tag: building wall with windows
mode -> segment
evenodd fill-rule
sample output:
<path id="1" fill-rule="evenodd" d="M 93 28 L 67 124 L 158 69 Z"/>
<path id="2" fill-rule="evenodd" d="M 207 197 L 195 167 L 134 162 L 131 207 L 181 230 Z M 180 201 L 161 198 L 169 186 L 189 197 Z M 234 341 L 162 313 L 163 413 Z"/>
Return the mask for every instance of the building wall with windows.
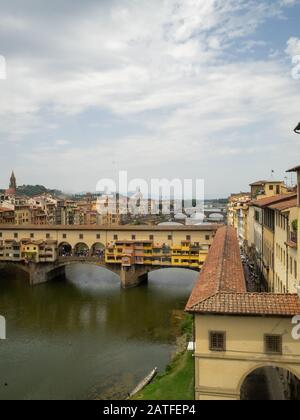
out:
<path id="1" fill-rule="evenodd" d="M 293 207 L 282 212 L 277 209 L 275 217 L 275 273 L 274 284 L 271 290 L 278 293 L 296 293 L 297 289 L 296 288 L 298 284 L 298 267 L 297 236 L 295 231 L 294 233 L 293 225 L 293 221 L 297 219 L 297 215 L 298 211 L 297 207 Z"/>
<path id="2" fill-rule="evenodd" d="M 299 342 L 293 339 L 291 333 L 291 317 L 264 317 L 262 322 L 262 317 L 230 316 L 207 315 L 195 315 L 195 392 L 197 400 L 239 400 L 242 383 L 250 373 L 256 369 L 269 365 L 276 367 L 288 369 L 300 378 Z M 277 354 L 270 354 L 265 347 L 265 337 L 276 335 L 282 338 L 282 352 Z M 210 336 L 212 332 L 223 332 L 225 337 L 224 351 L 216 350 L 211 350 Z"/>
<path id="3" fill-rule="evenodd" d="M 293 327 L 292 320 L 294 316 L 300 313 L 300 300 L 297 294 L 248 293 L 247 290 L 244 271 L 240 256 L 240 251 L 235 229 L 227 227 L 219 229 L 210 250 L 201 273 L 187 304 L 186 311 L 194 315 L 195 347 L 195 396 L 197 400 L 240 400 L 242 385 L 249 374 L 262 367 L 272 366 L 294 374 L 300 381 L 300 364 L 299 341 L 295 340 L 292 334 Z"/>
<path id="4" fill-rule="evenodd" d="M 202 245 L 211 245 L 215 234 L 220 225 L 213 224 L 209 225 L 191 227 L 179 226 L 171 227 L 128 226 L 112 228 L 105 228 L 89 226 L 90 227 L 80 226 L 72 226 L 68 227 L 64 226 L 25 226 L 21 227 L 17 226 L 0 226 L 0 240 L 20 239 L 45 240 L 55 240 L 59 244 L 65 242 L 69 243 L 73 248 L 76 244 L 84 242 L 90 248 L 96 243 L 100 242 L 106 246 L 118 240 L 125 241 L 137 240 L 142 241 L 148 240 L 152 242 L 154 246 L 166 244 L 170 246 L 179 244 L 183 241 L 188 241 L 192 243 L 199 243 Z"/>
<path id="5" fill-rule="evenodd" d="M 123 266 L 127 266 L 143 264 L 157 266 L 165 266 L 201 269 L 204 263 L 208 253 L 210 245 L 206 243 L 202 244 L 198 242 L 182 241 L 176 245 L 172 245 L 165 243 L 160 245 L 153 242 L 153 240 L 142 240 L 122 241 L 118 240 L 111 243 L 107 248 L 105 254 L 105 259 L 106 263 L 120 264 Z M 167 239 L 171 240 L 170 235 Z"/>

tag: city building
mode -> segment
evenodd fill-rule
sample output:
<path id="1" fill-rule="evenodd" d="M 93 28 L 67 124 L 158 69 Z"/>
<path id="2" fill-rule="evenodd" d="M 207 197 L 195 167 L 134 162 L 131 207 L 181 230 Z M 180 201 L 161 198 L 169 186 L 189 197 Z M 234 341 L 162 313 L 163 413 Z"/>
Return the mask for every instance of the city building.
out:
<path id="1" fill-rule="evenodd" d="M 186 236 L 187 240 L 181 240 L 176 243 L 173 240 L 173 235 L 168 235 L 166 242 L 158 242 L 153 239 L 145 240 L 137 240 L 134 238 L 130 241 L 115 241 L 108 245 L 105 255 L 105 259 L 107 263 L 111 263 L 120 264 L 124 266 L 131 266 L 135 264 L 144 264 L 158 266 L 164 266 L 168 265 L 172 267 L 177 267 L 201 269 L 208 253 L 211 244 L 213 239 L 213 234 L 206 233 L 203 237 L 203 242 L 192 242 L 190 234 Z"/>
<path id="2" fill-rule="evenodd" d="M 288 193 L 284 194 L 272 196 L 253 201 L 248 205 L 252 210 L 249 214 L 248 225 L 249 223 L 249 238 L 252 238 L 253 242 L 248 242 L 248 255 L 255 264 L 257 273 L 259 274 L 264 282 L 267 290 L 278 292 L 275 286 L 275 284 L 286 284 L 285 276 L 279 280 L 275 275 L 275 256 L 278 255 L 278 244 L 282 242 L 282 233 L 276 222 L 281 221 L 278 215 L 277 209 L 284 208 L 287 203 L 289 207 L 291 201 L 296 200 L 297 193 Z M 285 262 L 287 258 L 287 246 L 285 246 L 282 256 Z M 285 243 L 288 239 L 286 234 Z M 289 224 L 287 221 L 286 228 Z"/>
<path id="3" fill-rule="evenodd" d="M 270 181 L 262 180 L 261 181 L 257 181 L 250 184 L 251 190 L 251 198 L 257 200 L 261 198 L 271 197 L 275 195 L 285 194 L 288 190 L 284 182 L 282 181 L 268 180 Z"/>
<path id="4" fill-rule="evenodd" d="M 14 210 L 2 207 L 0 207 L 0 224 L 14 224 L 15 222 L 15 214 Z"/>
<path id="5" fill-rule="evenodd" d="M 244 271 L 240 256 L 240 251 L 235 229 L 231 227 L 224 227 L 219 229 L 206 260 L 203 269 L 195 286 L 186 307 L 186 311 L 194 315 L 194 328 L 195 340 L 194 349 L 195 371 L 195 400 L 239 400 L 244 398 L 248 391 L 247 384 L 253 385 L 256 375 L 263 369 L 271 369 L 272 377 L 283 385 L 285 395 L 287 399 L 299 399 L 300 358 L 299 351 L 299 342 L 292 337 L 292 318 L 300 313 L 300 299 L 298 294 L 251 293 L 247 291 Z"/>

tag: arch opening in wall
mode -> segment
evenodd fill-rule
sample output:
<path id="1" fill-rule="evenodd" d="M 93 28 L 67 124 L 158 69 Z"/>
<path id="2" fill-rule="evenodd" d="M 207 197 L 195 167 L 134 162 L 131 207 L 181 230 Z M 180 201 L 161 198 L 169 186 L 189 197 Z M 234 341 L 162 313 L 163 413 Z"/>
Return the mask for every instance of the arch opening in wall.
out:
<path id="1" fill-rule="evenodd" d="M 59 257 L 68 257 L 72 256 L 72 251 L 73 253 L 72 247 L 69 243 L 65 242 L 59 244 L 58 249 L 58 253 Z"/>
<path id="2" fill-rule="evenodd" d="M 105 245 L 102 243 L 98 242 L 94 244 L 93 245 L 91 248 L 91 256 L 96 257 L 103 257 L 105 252 Z"/>
<path id="3" fill-rule="evenodd" d="M 241 400 L 300 400 L 300 379 L 293 373 L 287 369 L 275 366 L 264 366 L 255 369 L 246 376 L 243 381 L 240 390 L 240 396 Z"/>
<path id="4" fill-rule="evenodd" d="M 74 248 L 74 256 L 77 257 L 85 257 L 89 256 L 89 251 L 90 251 L 88 246 L 84 243 L 77 243 Z"/>
<path id="5" fill-rule="evenodd" d="M 154 287 L 158 287 L 162 294 L 164 290 L 170 297 L 172 294 L 179 294 L 179 295 L 183 292 L 190 293 L 196 281 L 199 276 L 199 270 L 191 268 L 185 267 L 167 267 L 150 267 L 148 275 L 148 282 L 150 286 Z"/>

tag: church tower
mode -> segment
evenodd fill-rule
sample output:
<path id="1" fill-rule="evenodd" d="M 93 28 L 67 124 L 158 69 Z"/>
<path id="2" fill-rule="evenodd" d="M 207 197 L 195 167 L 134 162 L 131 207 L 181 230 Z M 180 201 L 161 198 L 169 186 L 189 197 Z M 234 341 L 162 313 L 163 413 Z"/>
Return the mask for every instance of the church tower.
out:
<path id="1" fill-rule="evenodd" d="M 16 178 L 14 172 L 14 170 L 11 175 L 9 187 L 9 188 L 8 192 L 9 190 L 10 195 L 16 195 L 17 187 Z"/>

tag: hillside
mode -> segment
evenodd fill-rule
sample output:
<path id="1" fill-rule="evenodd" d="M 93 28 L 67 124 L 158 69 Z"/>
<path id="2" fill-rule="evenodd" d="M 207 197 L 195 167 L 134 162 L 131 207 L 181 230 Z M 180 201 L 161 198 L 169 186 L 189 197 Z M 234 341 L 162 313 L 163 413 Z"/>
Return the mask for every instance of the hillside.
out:
<path id="1" fill-rule="evenodd" d="M 30 185 L 22 185 L 17 188 L 17 195 L 21 195 L 32 197 L 37 195 L 46 194 L 44 193 L 50 194 L 56 196 L 61 196 L 62 192 L 58 190 L 51 190 L 41 185 L 34 185 L 36 186 Z"/>

